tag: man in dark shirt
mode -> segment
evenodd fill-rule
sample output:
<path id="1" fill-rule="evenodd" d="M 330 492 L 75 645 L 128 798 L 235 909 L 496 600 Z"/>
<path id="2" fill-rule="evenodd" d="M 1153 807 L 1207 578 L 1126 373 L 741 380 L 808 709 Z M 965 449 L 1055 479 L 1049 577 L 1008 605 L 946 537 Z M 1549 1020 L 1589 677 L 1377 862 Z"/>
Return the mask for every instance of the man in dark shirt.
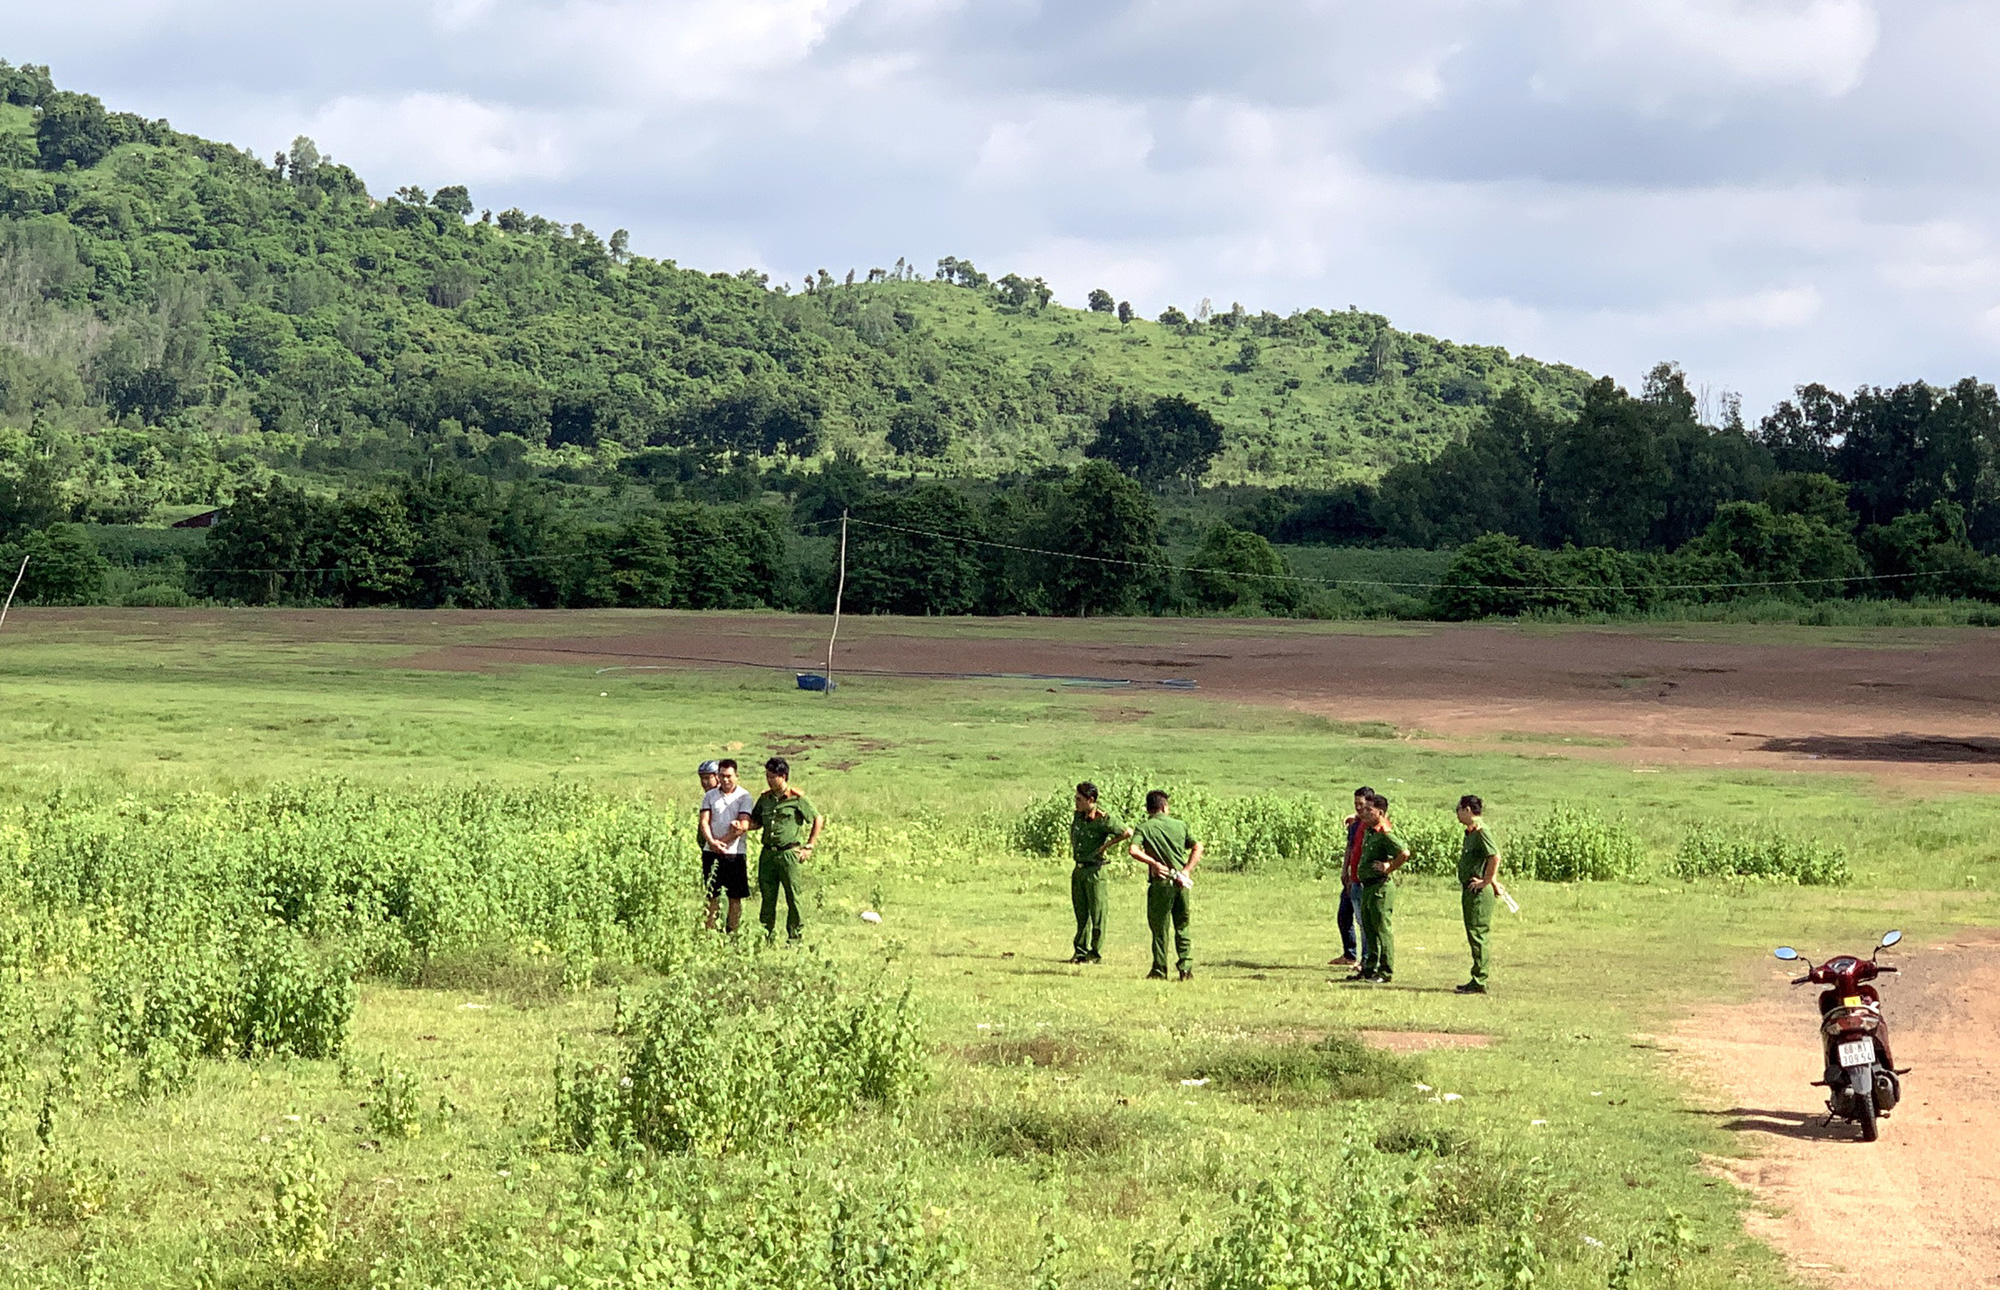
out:
<path id="1" fill-rule="evenodd" d="M 1364 834 L 1360 822 L 1361 814 L 1373 792 L 1372 788 L 1363 785 L 1354 791 L 1354 813 L 1346 819 L 1346 845 L 1340 875 L 1341 888 L 1337 911 L 1337 923 L 1342 942 L 1342 954 L 1329 962 L 1329 966 L 1358 966 L 1362 951 L 1358 933 L 1359 882 L 1358 877 L 1359 851 Z"/>

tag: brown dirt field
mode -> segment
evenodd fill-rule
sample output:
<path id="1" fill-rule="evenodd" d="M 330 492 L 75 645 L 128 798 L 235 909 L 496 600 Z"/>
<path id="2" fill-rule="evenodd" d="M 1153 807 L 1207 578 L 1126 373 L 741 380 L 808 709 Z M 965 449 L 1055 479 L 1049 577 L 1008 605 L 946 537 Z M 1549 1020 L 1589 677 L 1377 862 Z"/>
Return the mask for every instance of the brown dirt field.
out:
<path id="1" fill-rule="evenodd" d="M 1278 704 L 1343 720 L 1386 722 L 1417 736 L 1481 742 L 1561 742 L 1563 755 L 1648 763 L 1835 770 L 1983 789 L 2000 789 L 2000 635 L 1978 629 L 1863 633 L 1840 636 L 1791 631 L 1787 640 L 1757 640 L 1751 631 L 1532 629 L 1485 625 L 1403 627 L 1177 620 L 1083 624 L 1065 621 L 848 619 L 835 658 L 836 674 L 1088 676 L 1129 681 L 1149 694 L 1164 679 L 1193 683 L 1198 694 L 1227 700 Z M 479 669 L 526 664 L 675 668 L 746 665 L 814 670 L 824 665 L 826 619 L 769 615 L 667 615 L 636 631 L 454 645 L 415 657 L 414 667 Z M 1105 720 L 1131 719 L 1141 708 L 1106 709 Z"/>
<path id="2" fill-rule="evenodd" d="M 1231 701 L 1280 705 L 1345 721 L 1389 723 L 1409 737 L 1555 754 L 1628 763 L 1838 771 L 1980 791 L 2000 790 L 2000 633 L 1987 629 L 1823 629 L 1682 625 L 1587 628 L 1225 620 L 896 619 L 851 617 L 843 621 L 834 668 L 850 682 L 872 675 L 955 677 L 976 673 L 1050 678 L 1086 676 L 1130 683 L 1110 692 L 1133 702 L 1103 709 L 1105 721 L 1136 720 L 1159 697 L 1185 693 Z M 29 610 L 9 619 L 8 636 L 50 642 L 102 640 L 127 644 L 362 647 L 377 665 L 476 672 L 522 666 L 816 670 L 824 665 L 829 619 L 817 616 L 663 611 Z"/>
<path id="3" fill-rule="evenodd" d="M 1860 1143 L 1854 1126 L 1840 1121 L 1823 1128 L 1823 1093 L 1808 1085 L 1820 1075 L 1814 986 L 1789 987 L 1792 972 L 1775 967 L 1755 1002 L 1710 1010 L 1687 1020 L 1669 1041 L 1694 1079 L 1696 1097 L 1741 1137 L 1745 1158 L 1710 1161 L 1712 1167 L 1748 1189 L 1770 1208 L 1747 1219 L 1751 1233 L 1772 1243 L 1804 1277 L 1841 1288 L 1903 1285 L 1930 1290 L 1990 1290 L 2000 1284 L 2000 1059 L 1993 1040 L 2000 1027 L 2000 942 L 1933 945 L 1897 958 L 1903 972 L 1880 983 L 1897 1059 L 1909 1067 L 1902 1104 L 1884 1121 L 1878 1143 Z"/>

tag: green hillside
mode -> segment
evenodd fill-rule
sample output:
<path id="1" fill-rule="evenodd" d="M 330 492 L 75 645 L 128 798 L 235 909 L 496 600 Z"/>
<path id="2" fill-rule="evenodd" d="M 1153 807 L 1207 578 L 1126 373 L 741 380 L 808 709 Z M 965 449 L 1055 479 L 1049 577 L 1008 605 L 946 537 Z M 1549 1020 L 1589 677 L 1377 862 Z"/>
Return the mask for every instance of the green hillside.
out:
<path id="1" fill-rule="evenodd" d="M 380 197 L 304 139 L 273 163 L 55 89 L 43 68 L 0 68 L 0 474 L 31 458 L 56 471 L 78 514 L 125 523 L 227 499 L 241 483 L 273 471 L 335 484 L 452 461 L 486 474 L 541 475 L 587 485 L 718 469 L 722 457 L 796 461 L 850 449 L 868 463 L 986 478 L 1077 460 L 1097 420 L 1116 397 L 1182 394 L 1209 408 L 1227 430 L 1211 483 L 1312 484 L 1372 475 L 1462 435 L 1486 403 L 1512 387 L 1553 408 L 1578 405 L 1585 373 L 1397 331 L 1373 313 L 1229 313 L 1164 323 L 1057 306 L 1038 279 L 987 276 L 948 258 L 933 277 L 903 263 L 789 287 L 753 273 L 702 273 L 628 252 L 625 238 L 514 211 L 484 212 L 461 185 Z"/>

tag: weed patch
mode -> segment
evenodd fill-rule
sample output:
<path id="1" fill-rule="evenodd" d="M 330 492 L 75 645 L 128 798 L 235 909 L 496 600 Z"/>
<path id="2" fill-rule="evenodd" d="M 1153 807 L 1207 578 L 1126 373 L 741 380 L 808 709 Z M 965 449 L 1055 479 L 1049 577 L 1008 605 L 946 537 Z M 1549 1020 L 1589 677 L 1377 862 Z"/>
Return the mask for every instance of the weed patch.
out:
<path id="1" fill-rule="evenodd" d="M 894 1108 L 907 1099 L 928 1074 L 908 996 L 849 986 L 824 959 L 738 951 L 721 962 L 684 966 L 647 997 L 621 1000 L 618 1028 L 622 1051 L 612 1063 L 558 1062 L 555 1111 L 558 1139 L 580 1149 L 598 1142 L 624 1143 L 656 1150 L 718 1156 L 825 1131 L 865 1104 Z"/>
<path id="2" fill-rule="evenodd" d="M 1409 1059 L 1380 1051 L 1346 1035 L 1331 1035 L 1308 1044 L 1242 1046 L 1214 1052 L 1190 1070 L 1189 1078 L 1210 1078 L 1219 1088 L 1245 1097 L 1289 1100 L 1304 1098 L 1356 1099 L 1379 1098 L 1414 1081 L 1419 1067 Z"/>
<path id="3" fill-rule="evenodd" d="M 1684 879 L 1738 876 L 1811 886 L 1847 886 L 1852 876 L 1845 847 L 1813 839 L 1795 839 L 1770 828 L 1735 828 L 1697 823 L 1687 829 L 1671 865 L 1673 874 Z"/>
<path id="4" fill-rule="evenodd" d="M 1001 1106 L 977 1106 L 953 1113 L 949 1137 L 997 1156 L 1020 1158 L 1049 1157 L 1104 1157 L 1122 1152 L 1138 1135 L 1130 1119 L 1105 1106 L 1080 1106 L 1024 1100 Z"/>
<path id="5" fill-rule="evenodd" d="M 1640 870 L 1645 850 L 1637 835 L 1625 823 L 1608 820 L 1589 808 L 1561 803 L 1508 848 L 1503 848 L 1507 871 L 1525 877 L 1547 882 L 1606 881 L 1632 877 Z"/>

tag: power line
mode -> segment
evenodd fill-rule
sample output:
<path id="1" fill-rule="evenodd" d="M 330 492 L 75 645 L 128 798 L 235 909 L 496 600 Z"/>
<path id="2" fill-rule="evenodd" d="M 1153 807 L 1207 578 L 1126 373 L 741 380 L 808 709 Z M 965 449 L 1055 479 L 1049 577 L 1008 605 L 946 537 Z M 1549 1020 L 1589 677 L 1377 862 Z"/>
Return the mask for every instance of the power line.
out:
<path id="1" fill-rule="evenodd" d="M 1064 559 L 1088 561 L 1101 564 L 1179 572 L 1331 586 L 1371 586 L 1397 588 L 1487 590 L 1522 592 L 1556 591 L 1575 592 L 1626 590 L 1709 590 L 1778 587 L 1889 580 L 1932 575 L 1926 573 L 1878 574 L 1802 579 L 1693 583 L 1587 584 L 1522 585 L 1469 582 L 1405 582 L 1381 580 L 1328 578 L 1305 575 L 1275 574 L 1181 565 L 1165 561 L 1138 561 L 1046 549 L 937 532 L 855 518 L 850 523 L 915 536 Z"/>
<path id="2" fill-rule="evenodd" d="M 1854 575 L 1834 577 L 1681 583 L 1593 584 L 1514 584 L 1452 581 L 1426 582 L 1266 573 L 1178 564 L 1164 560 L 1133 560 L 1062 551 L 853 518 L 853 525 L 933 540 L 1109 566 L 1330 587 L 1370 587 L 1422 591 L 1442 589 L 1508 592 L 1564 592 L 1736 590 L 1877 582 L 1932 576 L 1926 572 Z M 646 549 L 645 543 L 629 543 L 594 549 L 581 546 L 529 555 L 415 562 L 398 567 L 410 571 L 462 567 L 483 568 L 537 564 L 594 555 L 611 556 Z M 353 570 L 340 564 L 281 567 L 218 566 L 189 563 L 190 572 L 250 574 L 337 574 Z M 800 531 L 840 523 L 838 519 L 805 522 L 794 526 Z"/>

